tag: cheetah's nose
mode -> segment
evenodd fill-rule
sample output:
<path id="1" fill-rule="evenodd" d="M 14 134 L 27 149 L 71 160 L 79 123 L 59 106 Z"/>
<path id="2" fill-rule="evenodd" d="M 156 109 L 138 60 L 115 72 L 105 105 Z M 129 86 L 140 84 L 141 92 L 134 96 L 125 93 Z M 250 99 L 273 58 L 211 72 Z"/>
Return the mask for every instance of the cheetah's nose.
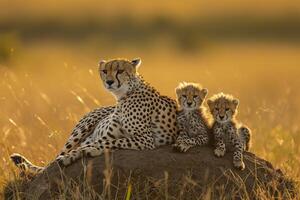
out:
<path id="1" fill-rule="evenodd" d="M 111 86 L 114 82 L 113 80 L 109 80 L 105 82 L 108 84 L 107 85 Z"/>
<path id="2" fill-rule="evenodd" d="M 219 116 L 219 117 L 222 121 L 224 118 L 224 116 Z"/>
<path id="3" fill-rule="evenodd" d="M 187 102 L 187 105 L 190 106 L 192 105 L 192 102 Z"/>

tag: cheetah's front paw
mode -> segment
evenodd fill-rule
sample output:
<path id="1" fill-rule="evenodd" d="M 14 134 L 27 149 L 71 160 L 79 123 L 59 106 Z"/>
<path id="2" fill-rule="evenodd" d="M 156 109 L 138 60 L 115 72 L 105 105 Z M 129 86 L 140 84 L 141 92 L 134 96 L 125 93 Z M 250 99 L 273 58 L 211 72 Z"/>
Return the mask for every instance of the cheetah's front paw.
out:
<path id="1" fill-rule="evenodd" d="M 219 157 L 223 157 L 225 154 L 225 150 L 223 150 L 218 148 L 217 147 L 214 151 L 215 156 Z"/>
<path id="2" fill-rule="evenodd" d="M 67 154 L 68 155 L 61 156 L 63 155 L 61 155 L 56 158 L 56 162 L 61 166 L 66 166 L 70 165 L 72 161 L 71 156 Z"/>
<path id="3" fill-rule="evenodd" d="M 191 147 L 185 144 L 179 143 L 181 144 L 175 144 L 173 145 L 173 149 L 178 151 L 181 152 L 185 152 Z"/>
<path id="4" fill-rule="evenodd" d="M 243 161 L 241 160 L 237 161 L 233 161 L 233 163 L 234 167 L 240 170 L 244 170 L 245 169 L 245 165 Z"/>

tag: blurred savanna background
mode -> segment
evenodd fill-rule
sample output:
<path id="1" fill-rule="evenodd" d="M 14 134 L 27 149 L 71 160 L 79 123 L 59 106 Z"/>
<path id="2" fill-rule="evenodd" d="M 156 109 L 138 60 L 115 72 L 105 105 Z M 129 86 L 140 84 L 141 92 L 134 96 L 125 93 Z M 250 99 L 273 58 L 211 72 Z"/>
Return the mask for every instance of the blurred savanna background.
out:
<path id="1" fill-rule="evenodd" d="M 267 0 L 263 1 L 253 0 L 196 0 L 180 1 L 158 0 L 145 1 L 133 0 L 63 0 L 59 1 L 49 0 L 0 0 L 0 136 L 0 188 L 9 180 L 13 179 L 15 170 L 9 159 L 9 155 L 14 152 L 21 153 L 37 164 L 44 165 L 51 161 L 57 154 L 80 117 L 94 108 L 115 103 L 113 97 L 105 91 L 99 80 L 97 65 L 99 60 L 118 57 L 133 58 L 140 57 L 142 61 L 140 72 L 144 78 L 164 94 L 174 97 L 174 89 L 180 81 L 188 81 L 199 82 L 209 89 L 209 96 L 220 91 L 233 94 L 241 100 L 238 118 L 253 129 L 253 140 L 252 151 L 259 156 L 271 161 L 276 167 L 281 169 L 289 176 L 299 181 L 300 169 L 300 106 L 300 2 L 296 0 Z"/>

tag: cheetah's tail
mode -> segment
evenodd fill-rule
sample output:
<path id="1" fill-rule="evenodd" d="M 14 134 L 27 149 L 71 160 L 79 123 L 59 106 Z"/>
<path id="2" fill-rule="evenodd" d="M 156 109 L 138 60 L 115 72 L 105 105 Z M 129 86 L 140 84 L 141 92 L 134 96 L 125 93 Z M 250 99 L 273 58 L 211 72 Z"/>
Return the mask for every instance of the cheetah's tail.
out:
<path id="1" fill-rule="evenodd" d="M 44 167 L 40 167 L 33 164 L 23 156 L 19 154 L 15 153 L 10 156 L 10 157 L 13 162 L 20 170 L 24 172 L 36 174 L 42 172 L 44 169 Z"/>
<path id="2" fill-rule="evenodd" d="M 251 131 L 248 127 L 244 126 L 240 127 L 239 131 L 240 137 L 242 140 L 245 146 L 245 150 L 248 151 L 249 151 L 249 150 L 251 146 Z"/>

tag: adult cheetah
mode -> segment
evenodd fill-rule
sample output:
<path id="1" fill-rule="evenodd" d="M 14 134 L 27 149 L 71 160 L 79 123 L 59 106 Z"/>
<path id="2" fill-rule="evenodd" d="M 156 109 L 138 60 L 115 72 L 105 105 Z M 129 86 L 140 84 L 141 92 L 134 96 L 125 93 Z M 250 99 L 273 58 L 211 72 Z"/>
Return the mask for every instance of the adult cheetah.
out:
<path id="1" fill-rule="evenodd" d="M 79 131 L 77 135 L 71 135 L 70 140 L 67 142 L 63 151 L 56 159 L 60 164 L 66 166 L 83 156 L 98 156 L 102 154 L 104 150 L 125 149 L 141 150 L 148 149 L 153 149 L 160 146 L 173 143 L 177 135 L 176 114 L 177 106 L 175 101 L 165 96 L 160 95 L 158 91 L 146 82 L 138 73 L 138 68 L 141 63 L 140 59 L 129 60 L 125 59 L 115 59 L 107 61 L 101 61 L 99 64 L 99 71 L 101 79 L 106 89 L 114 95 L 117 101 L 115 106 L 107 108 L 107 115 L 101 116 L 94 120 L 84 120 L 88 123 L 81 124 L 80 122 L 77 126 L 91 131 L 84 136 Z M 15 154 L 12 158 L 17 165 L 21 165 L 17 161 L 21 162 L 25 158 Z"/>

